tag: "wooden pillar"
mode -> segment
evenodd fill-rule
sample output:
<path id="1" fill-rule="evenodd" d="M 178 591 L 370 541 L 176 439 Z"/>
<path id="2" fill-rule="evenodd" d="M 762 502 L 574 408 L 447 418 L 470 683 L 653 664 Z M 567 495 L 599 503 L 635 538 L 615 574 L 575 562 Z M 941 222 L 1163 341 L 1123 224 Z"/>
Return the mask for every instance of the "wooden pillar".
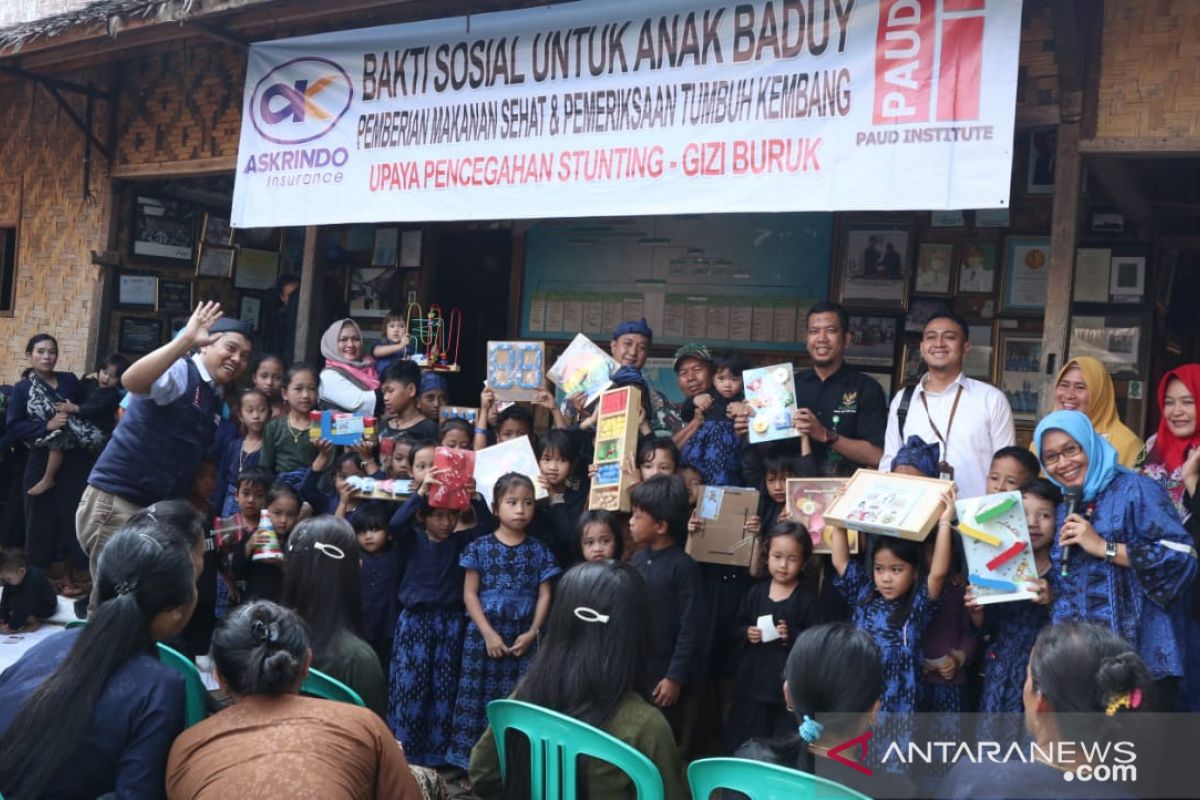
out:
<path id="1" fill-rule="evenodd" d="M 307 226 L 305 229 L 297 313 L 297 324 L 294 344 L 293 361 L 297 362 L 306 360 L 307 356 L 313 316 L 313 304 L 316 276 L 316 254 L 319 230 L 318 226 Z"/>
<path id="2" fill-rule="evenodd" d="M 1047 387 L 1041 394 L 1040 411 L 1043 416 L 1051 410 L 1053 403 L 1053 393 L 1047 385 L 1066 359 L 1070 327 L 1070 306 L 1072 297 L 1074 261 L 1077 244 L 1080 190 L 1081 186 L 1080 121 L 1063 121 L 1058 127 L 1051 229 L 1050 258 L 1045 315 L 1043 325 L 1043 370 L 1046 375 Z"/>

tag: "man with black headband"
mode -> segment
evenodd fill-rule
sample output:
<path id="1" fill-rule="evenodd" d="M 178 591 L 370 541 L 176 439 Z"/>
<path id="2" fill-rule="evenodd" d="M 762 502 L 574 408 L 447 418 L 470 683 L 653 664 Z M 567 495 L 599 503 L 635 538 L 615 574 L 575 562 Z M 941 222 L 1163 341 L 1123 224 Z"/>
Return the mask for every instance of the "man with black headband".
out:
<path id="1" fill-rule="evenodd" d="M 622 322 L 614 331 L 610 347 L 611 354 L 621 368 L 629 367 L 641 371 L 646 362 L 653 337 L 653 333 L 645 318 Z M 649 388 L 651 415 L 650 424 L 655 435 L 668 437 L 682 429 L 683 423 L 677 408 L 662 392 Z"/>
<path id="2" fill-rule="evenodd" d="M 121 378 L 132 399 L 126 413 L 93 468 L 76 513 L 77 538 L 88 555 L 93 576 L 102 545 L 135 512 L 160 500 L 188 497 L 205 452 L 209 449 L 219 422 L 224 388 L 242 375 L 251 357 L 251 327 L 241 321 L 223 318 L 219 303 L 209 301 L 198 306 L 179 336 L 133 363 Z"/>

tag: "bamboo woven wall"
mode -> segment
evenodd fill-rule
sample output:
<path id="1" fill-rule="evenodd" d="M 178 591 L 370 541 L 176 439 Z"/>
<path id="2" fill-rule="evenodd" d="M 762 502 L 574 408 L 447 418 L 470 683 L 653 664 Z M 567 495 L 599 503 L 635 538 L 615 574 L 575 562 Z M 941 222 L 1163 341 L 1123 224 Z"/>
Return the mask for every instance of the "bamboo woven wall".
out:
<path id="1" fill-rule="evenodd" d="M 226 44 L 185 40 L 145 51 L 121 64 L 122 86 L 118 107 L 118 164 L 144 164 L 236 155 L 240 131 L 242 92 L 246 70 L 246 54 L 234 47 Z"/>
<path id="2" fill-rule="evenodd" d="M 1018 75 L 1017 107 L 1047 107 L 1056 105 L 1059 101 L 1058 80 L 1058 70 L 1054 46 L 1053 24 L 1048 0 L 1026 0 L 1022 10 L 1022 23 Z"/>
<path id="3" fill-rule="evenodd" d="M 0 382 L 13 382 L 26 365 L 25 343 L 34 333 L 47 332 L 59 339 L 60 351 L 59 368 L 80 373 L 90 370 L 89 333 L 94 331 L 99 293 L 99 269 L 90 263 L 90 250 L 104 250 L 111 202 L 107 165 L 102 156 L 93 151 L 91 184 L 95 202 L 83 201 L 81 167 L 84 151 L 84 135 L 44 90 L 28 81 L 0 84 L 0 217 L 0 224 L 12 224 L 19 202 L 17 276 L 12 317 L 0 317 Z M 103 102 L 97 102 L 95 119 L 100 122 L 108 116 Z M 62 75 L 64 79 L 81 82 L 96 79 L 94 75 Z M 68 100 L 82 117 L 83 100 L 68 96 Z M 98 136 L 103 136 L 101 124 L 96 125 Z"/>
<path id="4" fill-rule="evenodd" d="M 1102 65 L 1099 89 L 1098 137 L 1180 137 L 1200 135 L 1200 31 L 1200 5 L 1192 0 L 1106 0 L 1102 45 Z"/>

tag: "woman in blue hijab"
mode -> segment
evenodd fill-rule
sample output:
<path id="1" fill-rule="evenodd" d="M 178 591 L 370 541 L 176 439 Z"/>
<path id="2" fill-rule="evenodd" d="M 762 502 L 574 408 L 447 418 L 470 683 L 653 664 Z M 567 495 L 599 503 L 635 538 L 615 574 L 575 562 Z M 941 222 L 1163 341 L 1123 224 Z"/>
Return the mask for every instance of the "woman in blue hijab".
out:
<path id="1" fill-rule="evenodd" d="M 1161 689 L 1155 710 L 1169 710 L 1179 677 L 1183 675 L 1185 602 L 1198 567 L 1192 541 L 1175 513 L 1168 495 L 1158 484 L 1119 465 L 1117 452 L 1094 428 L 1086 415 L 1077 411 L 1057 411 L 1044 418 L 1033 433 L 1041 464 L 1048 478 L 1062 489 L 1065 496 L 1078 496 L 1074 513 L 1068 514 L 1067 502 L 1058 509 L 1059 536 L 1051 548 L 1051 584 L 1054 596 L 1052 623 L 1081 619 L 1107 626 L 1135 647 Z"/>

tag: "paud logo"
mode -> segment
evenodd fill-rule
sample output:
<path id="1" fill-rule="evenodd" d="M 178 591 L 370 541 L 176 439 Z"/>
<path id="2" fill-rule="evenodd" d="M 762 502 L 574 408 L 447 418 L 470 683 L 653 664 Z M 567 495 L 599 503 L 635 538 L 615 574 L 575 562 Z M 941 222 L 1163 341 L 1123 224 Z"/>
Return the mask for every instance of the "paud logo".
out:
<path id="1" fill-rule="evenodd" d="M 293 145 L 311 142 L 330 132 L 350 108 L 353 98 L 353 85 L 347 72 L 338 64 L 328 59 L 317 57 L 300 57 L 276 66 L 259 81 L 251 97 L 249 110 L 254 127 L 263 138 L 278 144 Z"/>

